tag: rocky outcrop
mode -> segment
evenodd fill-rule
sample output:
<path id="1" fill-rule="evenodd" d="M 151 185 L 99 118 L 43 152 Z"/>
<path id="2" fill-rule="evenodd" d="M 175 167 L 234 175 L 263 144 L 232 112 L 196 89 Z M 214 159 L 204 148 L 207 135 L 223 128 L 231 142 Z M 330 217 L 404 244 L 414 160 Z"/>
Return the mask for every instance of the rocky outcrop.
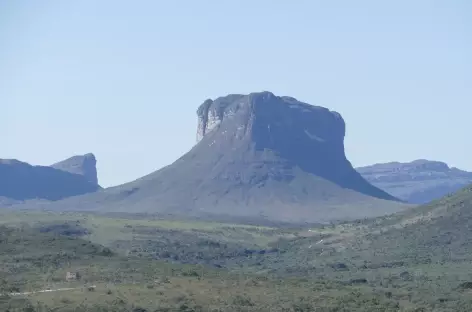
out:
<path id="1" fill-rule="evenodd" d="M 209 132 L 217 127 L 221 122 L 223 118 L 223 110 L 218 107 L 212 107 L 213 101 L 211 100 L 207 100 L 201 105 L 197 111 L 198 118 L 197 135 L 197 143 Z"/>
<path id="2" fill-rule="evenodd" d="M 345 122 L 339 114 L 322 107 L 313 106 L 289 97 L 278 97 L 268 91 L 243 95 L 231 95 L 204 102 L 197 111 L 198 118 L 197 143 L 191 150 L 170 165 L 135 181 L 99 192 L 65 200 L 45 208 L 60 210 L 98 210 L 104 212 L 137 212 L 180 215 L 191 217 L 231 220 L 264 220 L 290 222 L 325 222 L 333 220 L 343 220 L 374 216 L 395 212 L 404 208 L 395 198 L 365 181 L 352 167 L 344 153 Z"/>
<path id="3" fill-rule="evenodd" d="M 367 195 L 385 199 L 393 199 L 393 197 L 366 182 L 352 167 L 350 163 L 346 158 L 344 150 L 345 123 L 340 114 L 323 107 L 310 105 L 299 101 L 291 97 L 278 97 L 268 91 L 246 95 L 231 95 L 219 98 L 214 101 L 208 100 L 201 105 L 197 112 L 199 123 L 197 131 L 197 137 L 200 141 L 207 136 L 204 144 L 208 144 L 208 148 L 215 150 L 217 146 L 224 148 L 229 152 L 234 147 L 230 147 L 228 143 L 239 144 L 243 141 L 253 145 L 255 151 L 271 151 L 292 166 L 298 167 L 304 171 L 326 179 L 337 184 L 342 187 L 351 189 Z"/>
<path id="4" fill-rule="evenodd" d="M 93 153 L 89 153 L 84 155 L 79 155 L 71 157 L 63 161 L 51 165 L 51 167 L 64 171 L 85 176 L 86 180 L 94 184 L 98 185 L 98 181 L 96 165 L 97 161 Z"/>
<path id="5" fill-rule="evenodd" d="M 472 173 L 455 168 L 451 168 L 444 162 L 421 159 L 406 163 L 394 162 L 378 164 L 357 168 L 357 171 L 368 181 L 374 185 L 395 196 L 410 203 L 421 204 L 437 199 L 454 192 L 472 183 Z"/>
<path id="6" fill-rule="evenodd" d="M 97 191 L 100 187 L 96 183 L 92 183 L 82 175 L 69 172 L 45 166 L 33 166 L 27 163 L 16 160 L 6 159 L 0 159 L 0 206 L 10 205 L 21 201 L 37 199 L 49 200 L 53 201 Z"/>

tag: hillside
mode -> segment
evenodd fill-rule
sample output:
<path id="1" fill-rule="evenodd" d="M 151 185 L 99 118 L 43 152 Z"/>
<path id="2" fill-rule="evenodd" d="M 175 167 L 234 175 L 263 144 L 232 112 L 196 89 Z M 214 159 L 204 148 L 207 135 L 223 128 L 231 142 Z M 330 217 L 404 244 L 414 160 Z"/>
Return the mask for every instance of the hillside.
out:
<path id="1" fill-rule="evenodd" d="M 394 162 L 379 164 L 363 167 L 355 168 L 367 181 L 390 194 L 409 203 L 418 204 L 423 204 L 442 197 L 450 193 L 454 193 L 467 185 L 472 183 L 472 173 L 455 168 L 451 168 L 443 162 L 424 160 L 417 160 L 406 163 Z"/>
<path id="2" fill-rule="evenodd" d="M 457 192 L 427 204 L 409 209 L 392 215 L 350 223 L 341 224 L 333 231 L 323 231 L 331 234 L 309 252 L 317 252 L 331 250 L 333 257 L 347 257 L 353 262 L 359 260 L 362 265 L 369 263 L 377 265 L 396 262 L 398 266 L 409 265 L 425 265 L 455 263 L 469 264 L 472 258 L 472 186 L 470 185 Z M 303 242 L 301 246 L 312 243 L 311 239 Z M 311 233 L 323 233 L 319 230 L 315 230 Z M 315 234 L 314 241 L 320 240 Z"/>
<path id="3" fill-rule="evenodd" d="M 421 263 L 427 263 L 462 262 L 469 263 L 472 259 L 472 205 L 472 187 L 470 185 L 455 193 L 434 201 L 430 203 L 390 217 L 378 224 L 383 228 L 382 235 L 372 237 L 372 247 L 377 248 L 384 248 L 390 245 L 392 252 L 385 256 L 390 257 L 394 254 L 399 254 L 398 257 L 410 257 Z"/>
<path id="4" fill-rule="evenodd" d="M 230 95 L 206 101 L 198 108 L 197 144 L 187 153 L 170 165 L 135 181 L 94 194 L 78 197 L 45 207 L 57 210 L 91 210 L 105 212 L 139 212 L 171 214 L 199 217 L 238 217 L 293 222 L 326 222 L 338 219 L 351 219 L 381 215 L 398 211 L 404 208 L 395 198 L 365 181 L 352 167 L 344 153 L 345 122 L 340 115 L 325 108 L 306 104 L 289 97 L 278 97 L 268 91 L 246 95 Z"/>
<path id="5" fill-rule="evenodd" d="M 470 292 L 472 288 L 472 274 L 469 269 L 472 259 L 472 186 L 468 186 L 456 193 L 422 206 L 389 216 L 331 226 L 312 227 L 309 231 L 300 232 L 296 238 L 280 240 L 270 245 L 279 249 L 278 255 L 267 254 L 253 257 L 259 268 L 270 268 L 270 271 L 282 276 L 306 276 L 315 279 L 327 279 L 341 281 L 373 288 L 389 297 L 410 306 L 412 311 L 470 311 L 472 307 Z"/>
<path id="6" fill-rule="evenodd" d="M 468 266 L 472 260 L 472 185 L 457 192 L 430 203 L 388 216 L 341 224 L 334 227 L 314 228 L 300 237 L 291 241 L 286 247 L 291 252 L 283 259 L 279 259 L 280 265 L 284 267 L 289 263 L 294 264 L 293 259 L 303 258 L 309 261 L 304 263 L 299 260 L 295 265 L 309 267 L 316 262 L 320 263 L 332 261 L 346 261 L 359 270 L 370 270 L 374 268 L 403 268 L 419 266 Z M 461 278 L 472 279 L 470 274 Z"/>
<path id="7" fill-rule="evenodd" d="M 27 163 L 15 160 L 0 159 L 0 205 L 5 206 L 24 201 L 37 199 L 54 201 L 73 196 L 94 192 L 100 189 L 100 186 L 83 175 L 70 172 L 69 171 L 46 166 L 34 166 Z"/>

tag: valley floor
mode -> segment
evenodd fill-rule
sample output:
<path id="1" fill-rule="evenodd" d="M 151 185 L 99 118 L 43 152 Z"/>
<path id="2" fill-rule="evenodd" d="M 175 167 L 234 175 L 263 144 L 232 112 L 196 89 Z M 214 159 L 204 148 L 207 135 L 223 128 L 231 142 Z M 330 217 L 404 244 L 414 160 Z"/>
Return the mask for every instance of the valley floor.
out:
<path id="1" fill-rule="evenodd" d="M 393 223 L 386 218 L 381 223 L 363 222 L 304 228 L 284 228 L 223 223 L 152 219 L 133 216 L 101 216 L 89 214 L 41 212 L 20 212 L 2 211 L 0 218 L 0 294 L 0 311 L 8 311 L 203 311 L 462 311 L 472 311 L 472 257 L 426 258 L 401 248 L 394 252 L 382 249 L 393 241 L 400 242 L 395 231 L 398 222 Z M 65 281 L 66 272 L 80 272 L 79 280 Z M 376 233 L 390 239 L 387 243 L 376 238 Z"/>

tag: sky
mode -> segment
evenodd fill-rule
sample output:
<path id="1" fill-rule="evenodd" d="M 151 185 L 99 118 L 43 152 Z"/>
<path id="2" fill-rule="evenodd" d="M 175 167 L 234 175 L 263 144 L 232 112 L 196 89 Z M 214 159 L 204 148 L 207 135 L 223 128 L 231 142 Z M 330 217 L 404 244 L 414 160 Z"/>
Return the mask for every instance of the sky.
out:
<path id="1" fill-rule="evenodd" d="M 211 0 L 126 1 L 114 0 L 50 1 L 0 0 L 0 158 L 13 158 L 39 165 L 48 165 L 77 154 L 92 152 L 96 155 L 101 186 L 112 186 L 136 179 L 173 162 L 195 144 L 197 120 L 196 109 L 204 100 L 232 93 L 247 93 L 265 90 L 338 111 L 346 121 L 347 129 L 345 144 L 347 158 L 356 166 L 391 161 L 409 161 L 421 158 L 444 161 L 453 166 L 472 171 L 472 145 L 470 139 L 472 108 L 472 0 L 327 1 L 315 0 L 239 0 L 231 1 Z"/>

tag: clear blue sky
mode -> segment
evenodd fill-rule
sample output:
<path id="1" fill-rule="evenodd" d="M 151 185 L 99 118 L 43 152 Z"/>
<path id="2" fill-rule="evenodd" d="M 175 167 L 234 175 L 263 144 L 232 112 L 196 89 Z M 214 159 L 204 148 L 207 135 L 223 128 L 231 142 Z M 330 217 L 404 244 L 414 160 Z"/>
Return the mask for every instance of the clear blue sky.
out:
<path id="1" fill-rule="evenodd" d="M 0 0 L 0 158 L 15 158 L 35 164 L 49 164 L 76 154 L 94 152 L 98 159 L 99 179 L 104 186 L 114 185 L 137 178 L 170 163 L 192 147 L 195 141 L 196 109 L 205 99 L 227 94 L 267 90 L 279 95 L 289 95 L 309 103 L 323 106 L 339 111 L 347 122 L 346 154 L 355 166 L 394 160 L 405 161 L 421 158 L 440 160 L 461 168 L 472 170 L 472 145 L 470 139 L 472 112 L 472 0 L 335 1 L 299 0 L 169 1 L 119 1 L 115 0 L 49 1 Z"/>

